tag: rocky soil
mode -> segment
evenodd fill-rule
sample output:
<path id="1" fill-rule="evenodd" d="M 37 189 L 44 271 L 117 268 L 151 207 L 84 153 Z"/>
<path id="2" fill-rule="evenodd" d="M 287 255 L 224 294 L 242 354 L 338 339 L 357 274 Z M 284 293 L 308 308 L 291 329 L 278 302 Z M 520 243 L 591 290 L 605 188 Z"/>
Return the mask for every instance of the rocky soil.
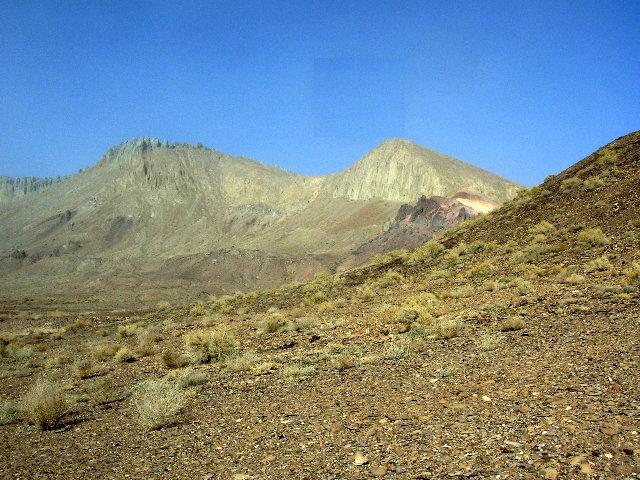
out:
<path id="1" fill-rule="evenodd" d="M 209 300 L 186 308 L 160 304 L 153 310 L 80 309 L 71 304 L 4 301 L 0 309 L 0 396 L 3 400 L 0 420 L 1 478 L 323 479 L 393 478 L 398 479 L 640 479 L 640 224 L 640 132 L 616 141 L 495 212 L 464 223 L 412 252 L 391 252 L 374 263 L 333 276 L 318 276 L 306 283 Z M 34 384 L 45 378 L 59 386 L 68 400 L 66 411 L 52 429 L 41 431 L 19 411 Z M 138 405 L 151 388 L 150 379 L 171 388 L 179 408 L 151 429 Z M 235 337 L 217 337 L 216 356 L 203 364 L 197 336 L 212 328 Z M 157 403 L 156 414 L 170 409 Z"/>

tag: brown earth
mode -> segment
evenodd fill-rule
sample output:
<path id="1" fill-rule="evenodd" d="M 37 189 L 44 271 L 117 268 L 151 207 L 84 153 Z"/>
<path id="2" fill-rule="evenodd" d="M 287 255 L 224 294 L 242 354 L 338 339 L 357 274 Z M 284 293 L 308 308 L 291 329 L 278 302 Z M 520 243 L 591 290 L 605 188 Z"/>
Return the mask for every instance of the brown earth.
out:
<path id="1" fill-rule="evenodd" d="M 418 479 L 469 478 L 517 479 L 631 479 L 640 477 L 640 353 L 638 284 L 640 280 L 640 131 L 614 142 L 494 212 L 464 223 L 412 252 L 390 253 L 376 263 L 302 284 L 214 299 L 187 309 L 166 307 L 151 311 L 72 310 L 59 303 L 4 303 L 1 308 L 2 346 L 0 392 L 2 398 L 18 403 L 38 379 L 46 378 L 62 387 L 70 403 L 57 428 L 46 431 L 5 414 L 6 425 L 0 426 L 0 475 L 4 478 L 341 479 L 375 478 Z M 214 325 L 229 325 L 234 331 L 246 365 L 239 369 L 238 357 L 210 363 L 193 362 L 190 368 L 206 377 L 204 383 L 181 390 L 186 404 L 159 430 L 145 430 L 135 406 L 142 393 L 133 386 L 185 370 L 168 368 L 161 352 L 188 354 L 186 335 Z M 111 342 L 135 351 L 131 364 L 95 358 L 96 347 Z M 81 379 L 73 363 L 91 358 L 92 378 Z M 96 381 L 111 380 L 100 396 Z"/>

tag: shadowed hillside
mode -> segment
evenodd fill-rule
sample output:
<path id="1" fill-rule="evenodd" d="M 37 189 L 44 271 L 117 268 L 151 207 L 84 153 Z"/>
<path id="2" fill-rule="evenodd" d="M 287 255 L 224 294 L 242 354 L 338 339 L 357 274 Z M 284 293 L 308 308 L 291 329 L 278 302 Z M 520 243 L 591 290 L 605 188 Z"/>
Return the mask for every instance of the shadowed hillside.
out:
<path id="1" fill-rule="evenodd" d="M 271 479 L 295 478 L 332 479 L 346 478 L 437 479 L 445 478 L 630 479 L 640 475 L 639 321 L 640 251 L 640 131 L 616 140 L 540 186 L 525 191 L 496 211 L 463 223 L 415 250 L 390 252 L 361 267 L 271 289 L 218 297 L 180 309 L 161 302 L 155 310 L 88 311 L 4 303 L 2 316 L 0 395 L 3 399 L 0 432 L 1 476 L 57 477 Z"/>

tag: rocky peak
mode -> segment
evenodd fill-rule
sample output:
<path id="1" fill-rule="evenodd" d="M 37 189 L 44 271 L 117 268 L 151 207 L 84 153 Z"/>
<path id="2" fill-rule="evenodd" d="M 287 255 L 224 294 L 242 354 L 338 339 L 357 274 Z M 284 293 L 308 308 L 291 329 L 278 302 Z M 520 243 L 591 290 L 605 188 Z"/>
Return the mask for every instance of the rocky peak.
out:
<path id="1" fill-rule="evenodd" d="M 210 150 L 201 143 L 184 143 L 178 142 L 174 143 L 170 143 L 166 140 L 144 136 L 142 137 L 135 137 L 120 144 L 109 148 L 99 163 L 107 163 L 130 160 L 134 157 L 139 155 L 149 150 L 156 149 L 167 149 L 167 150 L 180 148 L 187 149 L 203 149 Z"/>

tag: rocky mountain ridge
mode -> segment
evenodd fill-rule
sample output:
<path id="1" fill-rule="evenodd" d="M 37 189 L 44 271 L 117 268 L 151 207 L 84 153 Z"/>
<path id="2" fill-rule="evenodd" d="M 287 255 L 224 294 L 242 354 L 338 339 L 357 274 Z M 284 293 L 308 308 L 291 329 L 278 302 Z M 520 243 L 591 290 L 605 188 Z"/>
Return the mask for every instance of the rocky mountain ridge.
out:
<path id="1" fill-rule="evenodd" d="M 381 234 L 385 222 L 394 215 L 401 203 L 443 192 L 448 196 L 463 190 L 485 205 L 496 205 L 514 195 L 517 185 L 490 173 L 398 138 L 382 144 L 344 172 L 312 178 L 243 157 L 232 156 L 197 144 L 172 143 L 152 137 L 133 138 L 109 149 L 97 164 L 27 196 L 6 201 L 0 213 L 0 266 L 30 285 L 38 278 L 53 275 L 66 282 L 69 277 L 86 279 L 124 277 L 139 285 L 146 282 L 157 286 L 157 269 L 164 269 L 168 283 L 175 284 L 172 272 L 164 266 L 168 260 L 202 255 L 196 278 L 210 277 L 209 287 L 217 292 L 271 285 L 303 277 L 321 269 L 333 271 L 351 251 Z M 228 249 L 243 250 L 244 266 L 234 260 L 235 277 L 222 270 L 230 265 L 223 257 Z M 274 256 L 283 264 L 274 277 L 255 275 L 255 264 L 274 264 Z M 215 282 L 218 277 L 227 279 L 224 285 Z M 184 278 L 194 277 L 184 272 Z"/>

